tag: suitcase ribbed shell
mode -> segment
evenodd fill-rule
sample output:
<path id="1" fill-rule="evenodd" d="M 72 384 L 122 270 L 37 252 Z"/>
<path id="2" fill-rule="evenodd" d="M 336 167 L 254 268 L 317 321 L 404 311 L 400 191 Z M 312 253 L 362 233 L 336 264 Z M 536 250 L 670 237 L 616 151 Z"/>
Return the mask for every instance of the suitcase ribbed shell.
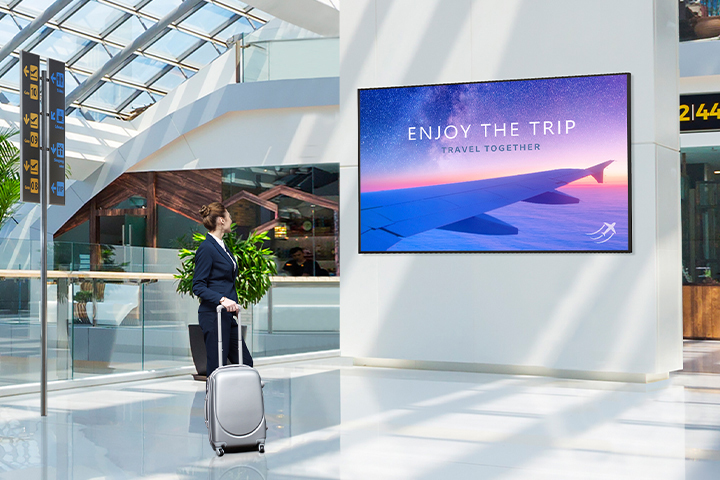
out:
<path id="1" fill-rule="evenodd" d="M 261 382 L 259 375 L 254 369 L 238 366 L 230 366 L 221 368 L 215 375 L 214 390 L 215 412 L 218 422 L 223 429 L 232 435 L 239 436 L 247 435 L 256 430 L 262 421 L 264 414 L 262 391 L 259 387 Z"/>

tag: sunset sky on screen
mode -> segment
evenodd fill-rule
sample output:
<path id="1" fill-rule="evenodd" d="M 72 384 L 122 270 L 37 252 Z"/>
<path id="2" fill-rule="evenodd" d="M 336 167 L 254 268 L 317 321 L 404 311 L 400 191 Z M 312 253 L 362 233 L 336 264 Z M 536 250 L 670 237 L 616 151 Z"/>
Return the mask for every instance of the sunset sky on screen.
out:
<path id="1" fill-rule="evenodd" d="M 365 192 L 469 181 L 563 168 L 585 168 L 610 160 L 615 161 L 605 171 L 605 183 L 627 185 L 628 123 L 627 75 L 611 75 L 482 83 L 375 89 L 360 90 L 359 95 L 361 193 Z M 590 176 L 573 184 L 597 184 Z M 510 147 L 511 151 L 498 151 L 501 145 Z M 551 122 L 551 130 L 546 130 L 546 122 Z M 431 132 L 432 138 L 427 138 L 426 132 Z"/>

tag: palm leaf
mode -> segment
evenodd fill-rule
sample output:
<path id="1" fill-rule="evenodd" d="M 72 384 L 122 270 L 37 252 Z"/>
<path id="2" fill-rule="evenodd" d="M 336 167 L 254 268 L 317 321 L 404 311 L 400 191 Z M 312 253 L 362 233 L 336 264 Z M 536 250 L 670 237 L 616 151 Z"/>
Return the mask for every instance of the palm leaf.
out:
<path id="1" fill-rule="evenodd" d="M 13 145 L 9 139 L 17 134 L 18 130 L 10 128 L 0 128 L 0 229 L 17 210 L 20 197 L 20 186 L 19 167 L 20 161 L 18 148 Z"/>

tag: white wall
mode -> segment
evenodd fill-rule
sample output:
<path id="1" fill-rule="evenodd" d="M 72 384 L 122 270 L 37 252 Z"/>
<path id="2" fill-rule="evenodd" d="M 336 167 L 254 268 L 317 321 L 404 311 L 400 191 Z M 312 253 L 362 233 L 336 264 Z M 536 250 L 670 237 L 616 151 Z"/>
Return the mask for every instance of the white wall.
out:
<path id="1" fill-rule="evenodd" d="M 127 170 L 132 172 L 145 171 L 163 171 L 189 169 L 224 168 L 330 163 L 338 163 L 327 149 L 327 139 L 337 120 L 338 109 L 336 105 L 309 107 L 230 112 L 192 130 L 150 155 Z"/>
<path id="2" fill-rule="evenodd" d="M 139 132 L 149 128 L 160 120 L 189 105 L 195 101 L 220 89 L 225 86 L 236 82 L 236 46 L 233 46 L 199 71 L 188 80 L 178 86 L 136 118 L 132 122 Z"/>
<path id="3" fill-rule="evenodd" d="M 468 0 L 357 0 L 344 3 L 341 12 L 341 70 L 339 130 L 334 146 L 341 161 L 341 348 L 343 355 L 355 357 L 358 363 L 556 374 L 645 381 L 682 367 L 680 216 L 677 103 L 677 6 L 675 0 L 607 0 L 506 1 Z M 631 71 L 633 254 L 490 254 L 358 255 L 357 111 L 356 88 L 368 87 L 576 75 Z"/>

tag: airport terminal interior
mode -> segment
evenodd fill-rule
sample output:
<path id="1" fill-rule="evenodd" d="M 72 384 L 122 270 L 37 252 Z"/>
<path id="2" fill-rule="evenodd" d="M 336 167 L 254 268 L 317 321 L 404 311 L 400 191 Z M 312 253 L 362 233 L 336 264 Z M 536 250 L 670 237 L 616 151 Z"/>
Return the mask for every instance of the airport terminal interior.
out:
<path id="1" fill-rule="evenodd" d="M 720 3 L 716 0 L 502 0 L 0 0 L 0 479 L 480 479 L 715 480 L 720 478 L 720 61 Z M 243 336 L 264 384 L 265 452 L 254 448 L 218 454 L 209 441 L 206 414 L 206 347 L 198 319 L 198 299 L 182 286 L 192 281 L 194 254 L 206 234 L 199 207 L 221 201 L 235 224 L 225 243 L 247 266 L 238 287 L 262 292 L 237 315 Z M 44 188 L 51 205 L 39 201 Z"/>

